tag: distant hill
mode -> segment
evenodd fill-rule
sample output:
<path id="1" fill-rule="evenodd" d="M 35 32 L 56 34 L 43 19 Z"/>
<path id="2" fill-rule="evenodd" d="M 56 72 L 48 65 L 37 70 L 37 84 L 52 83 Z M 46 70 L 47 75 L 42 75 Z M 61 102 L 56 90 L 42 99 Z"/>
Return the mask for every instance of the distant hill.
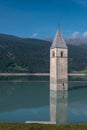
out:
<path id="1" fill-rule="evenodd" d="M 77 39 L 66 39 L 66 43 L 67 41 L 68 43 L 74 45 L 78 45 L 76 46 L 80 45 L 82 45 L 80 46 L 84 45 L 82 46 L 87 45 L 87 39 L 82 39 L 84 38 L 80 39 L 79 38 Z"/>
<path id="2" fill-rule="evenodd" d="M 77 46 L 81 47 L 85 49 L 87 49 L 87 39 L 66 39 L 66 41 L 68 44 Z"/>
<path id="3" fill-rule="evenodd" d="M 80 39 L 79 38 L 77 39 L 65 39 L 66 43 L 70 45 L 74 45 L 83 47 L 84 49 L 86 47 L 87 50 L 87 39 L 82 39 L 84 38 Z M 54 40 L 50 38 L 46 38 L 45 40 L 51 42 Z"/>
<path id="4" fill-rule="evenodd" d="M 14 36 L 2 34 L 0 34 L 0 72 L 29 72 L 33 73 L 34 72 L 49 72 L 49 68 L 50 54 L 50 47 L 52 43 L 49 41 L 42 40 L 36 39 L 25 38 L 21 38 Z M 84 43 L 82 42 L 83 40 L 81 39 L 79 40 L 66 40 L 69 50 L 69 72 L 73 71 L 77 71 L 87 69 L 87 48 L 86 50 L 87 45 L 87 41 L 86 39 Z"/>

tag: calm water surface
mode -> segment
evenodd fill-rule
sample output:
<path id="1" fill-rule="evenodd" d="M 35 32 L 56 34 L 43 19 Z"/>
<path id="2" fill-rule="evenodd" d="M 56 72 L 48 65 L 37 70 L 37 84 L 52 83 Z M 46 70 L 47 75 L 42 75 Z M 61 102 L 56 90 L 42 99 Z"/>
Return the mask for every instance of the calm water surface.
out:
<path id="1" fill-rule="evenodd" d="M 43 80 L 43 77 L 41 80 L 37 80 L 37 78 L 29 78 L 33 80 L 24 80 L 23 76 L 22 79 L 23 80 L 17 80 L 17 78 L 16 78 L 9 80 L 1 78 L 0 83 L 0 122 L 17 122 L 36 121 L 50 121 L 58 123 L 64 123 L 62 124 L 69 123 L 76 123 L 87 122 L 87 81 L 69 81 L 69 89 L 71 89 L 67 92 L 56 92 L 50 91 L 50 84 L 48 80 L 50 78 L 45 78 L 45 80 Z"/>

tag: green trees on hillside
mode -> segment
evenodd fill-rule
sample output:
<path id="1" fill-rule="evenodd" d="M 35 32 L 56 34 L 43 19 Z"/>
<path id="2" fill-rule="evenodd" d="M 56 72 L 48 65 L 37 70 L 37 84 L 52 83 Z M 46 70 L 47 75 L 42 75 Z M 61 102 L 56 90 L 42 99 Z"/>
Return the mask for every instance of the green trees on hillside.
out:
<path id="1" fill-rule="evenodd" d="M 19 38 L 14 36 L 4 35 L 0 35 L 0 72 L 32 72 L 30 73 L 37 72 L 49 72 L 50 63 L 50 50 L 51 42 L 42 40 L 34 39 L 29 39 Z M 72 45 L 68 45 L 69 51 L 69 72 L 74 71 L 84 70 L 87 66 L 87 50 L 79 46 Z"/>

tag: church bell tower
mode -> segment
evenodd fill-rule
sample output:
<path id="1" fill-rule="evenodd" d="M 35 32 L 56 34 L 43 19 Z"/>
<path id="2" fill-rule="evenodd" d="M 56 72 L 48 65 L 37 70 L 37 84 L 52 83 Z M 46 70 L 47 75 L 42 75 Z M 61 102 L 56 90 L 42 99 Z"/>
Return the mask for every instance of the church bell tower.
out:
<path id="1" fill-rule="evenodd" d="M 58 30 L 56 34 L 52 44 L 50 48 L 50 85 L 51 83 L 50 87 L 50 90 L 60 91 L 61 90 L 68 90 L 68 48 L 61 33 L 60 28 L 58 28 Z M 54 85 L 55 84 L 57 85 Z"/>

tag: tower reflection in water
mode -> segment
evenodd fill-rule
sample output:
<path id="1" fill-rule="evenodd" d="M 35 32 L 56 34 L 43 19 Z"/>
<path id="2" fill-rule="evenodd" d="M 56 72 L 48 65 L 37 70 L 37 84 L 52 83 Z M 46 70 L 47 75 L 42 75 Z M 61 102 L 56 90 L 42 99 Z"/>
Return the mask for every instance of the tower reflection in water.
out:
<path id="1" fill-rule="evenodd" d="M 65 90 L 60 91 L 56 91 L 50 90 L 50 121 L 56 124 L 66 124 L 67 122 L 67 115 L 68 101 L 67 103 L 68 99 L 68 91 L 63 91 Z M 58 87 L 58 84 L 54 84 L 50 83 L 51 86 L 50 87 L 54 86 L 52 87 Z"/>

